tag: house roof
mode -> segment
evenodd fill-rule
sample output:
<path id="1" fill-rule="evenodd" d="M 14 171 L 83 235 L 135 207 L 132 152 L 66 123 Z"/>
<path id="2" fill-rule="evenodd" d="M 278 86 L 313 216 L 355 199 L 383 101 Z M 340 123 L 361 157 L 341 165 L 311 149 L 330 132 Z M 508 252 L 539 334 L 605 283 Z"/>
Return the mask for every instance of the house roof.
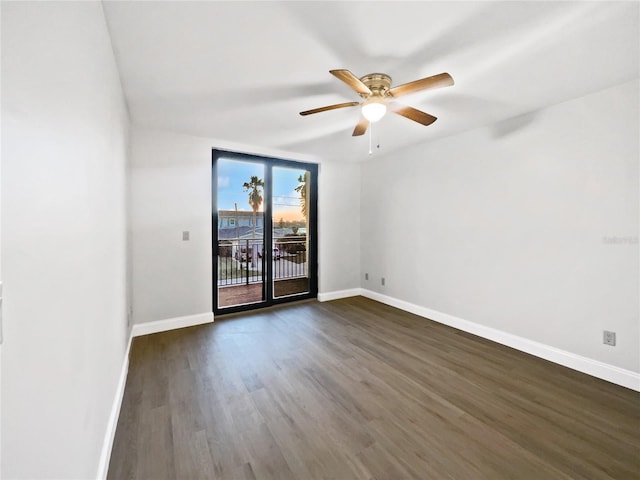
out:
<path id="1" fill-rule="evenodd" d="M 254 231 L 253 227 L 249 226 L 239 226 L 241 227 L 222 228 L 218 229 L 218 240 L 227 239 L 250 239 L 254 237 Z M 262 227 L 259 226 L 255 228 L 255 238 L 261 238 L 265 235 Z"/>
<path id="2" fill-rule="evenodd" d="M 218 210 L 218 216 L 231 217 L 253 217 L 254 213 L 253 211 L 235 210 Z M 264 212 L 257 212 L 257 217 L 263 216 Z"/>
<path id="3" fill-rule="evenodd" d="M 253 236 L 253 228 L 250 226 L 241 226 L 243 227 L 218 228 L 218 240 L 227 240 L 240 238 L 241 239 L 251 239 Z M 293 233 L 291 228 L 273 228 L 273 238 L 275 239 L 284 237 Z M 256 238 L 263 238 L 264 234 L 263 227 L 258 226 L 255 230 L 255 234 Z M 306 229 L 302 228 L 298 230 L 301 233 L 306 233 Z"/>

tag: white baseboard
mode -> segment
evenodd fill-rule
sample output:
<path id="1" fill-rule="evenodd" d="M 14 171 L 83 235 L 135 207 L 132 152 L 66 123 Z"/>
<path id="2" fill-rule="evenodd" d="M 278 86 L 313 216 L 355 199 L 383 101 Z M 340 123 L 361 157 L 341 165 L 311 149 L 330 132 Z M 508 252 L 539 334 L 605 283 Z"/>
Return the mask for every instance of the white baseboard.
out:
<path id="1" fill-rule="evenodd" d="M 96 476 L 97 480 L 103 480 L 107 478 L 109 464 L 119 416 L 124 394 L 129 365 L 129 356 L 133 337 L 175 329 L 213 322 L 213 313 L 200 314 L 174 318 L 134 325 L 131 330 L 126 350 L 119 381 L 117 387 L 112 408 L 108 422 Z"/>
<path id="2" fill-rule="evenodd" d="M 138 324 L 135 324 L 132 329 L 132 336 L 134 337 L 171 330 L 181 328 L 199 325 L 207 323 L 211 323 L 214 321 L 212 312 L 208 312 L 206 313 L 198 314 L 155 321 Z"/>
<path id="3" fill-rule="evenodd" d="M 490 340 L 613 383 L 640 392 L 640 374 L 578 355 L 521 337 L 469 321 L 444 313 L 417 305 L 366 289 L 355 288 L 351 289 L 318 294 L 318 301 L 323 302 L 360 295 L 417 315 Z M 129 354 L 133 337 L 207 323 L 213 322 L 213 313 L 203 313 L 134 325 L 131 332 L 120 377 L 107 427 L 96 478 L 100 480 L 106 479 L 114 439 L 125 387 L 129 364 Z"/>
<path id="4" fill-rule="evenodd" d="M 124 394 L 129 365 L 129 357 L 132 340 L 132 335 L 129 338 L 125 353 L 123 364 L 107 426 L 100 457 L 98 469 L 96 477 L 99 480 L 105 480 L 107 476 L 109 464 L 119 416 Z"/>
<path id="5" fill-rule="evenodd" d="M 317 297 L 318 301 L 322 302 L 340 299 L 350 297 L 362 295 L 362 288 L 352 288 L 354 289 L 349 289 L 337 291 L 318 293 Z"/>
<path id="6" fill-rule="evenodd" d="M 640 391 L 640 374 L 635 372 L 618 367 L 585 357 L 522 337 L 466 320 L 441 312 L 417 305 L 366 289 L 360 289 L 360 295 L 417 315 L 493 341 L 584 373 L 636 391 Z"/>

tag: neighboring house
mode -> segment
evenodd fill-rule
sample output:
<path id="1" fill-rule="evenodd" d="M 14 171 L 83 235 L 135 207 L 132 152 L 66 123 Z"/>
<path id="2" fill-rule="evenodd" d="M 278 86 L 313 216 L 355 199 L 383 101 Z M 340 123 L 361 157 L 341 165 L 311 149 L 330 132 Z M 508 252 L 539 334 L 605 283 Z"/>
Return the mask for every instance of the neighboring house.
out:
<path id="1" fill-rule="evenodd" d="M 250 211 L 220 210 L 218 212 L 218 229 L 226 229 L 240 227 L 253 227 L 254 223 L 254 212 Z M 257 212 L 255 215 L 256 228 L 262 228 L 264 225 L 264 212 Z"/>
<path id="2" fill-rule="evenodd" d="M 264 234 L 264 212 L 258 212 L 255 219 L 256 225 L 254 232 L 253 223 L 254 222 L 253 211 L 218 210 L 218 240 L 263 238 Z M 292 228 L 278 228 L 273 228 L 273 238 L 276 239 L 293 234 Z M 306 228 L 300 227 L 297 234 L 306 234 Z"/>
<path id="3" fill-rule="evenodd" d="M 264 223 L 264 217 L 261 211 L 256 216 L 256 227 L 253 229 L 253 212 L 229 210 L 219 210 L 218 215 L 218 239 L 221 249 L 220 256 L 230 256 L 241 261 L 247 261 L 247 250 L 249 254 L 248 258 L 251 259 L 255 250 L 260 259 L 263 251 Z M 273 228 L 273 241 L 274 257 L 279 258 L 281 250 L 288 251 L 292 247 L 288 247 L 286 236 L 293 233 L 292 228 Z M 306 228 L 300 227 L 297 232 L 302 235 L 306 234 Z"/>

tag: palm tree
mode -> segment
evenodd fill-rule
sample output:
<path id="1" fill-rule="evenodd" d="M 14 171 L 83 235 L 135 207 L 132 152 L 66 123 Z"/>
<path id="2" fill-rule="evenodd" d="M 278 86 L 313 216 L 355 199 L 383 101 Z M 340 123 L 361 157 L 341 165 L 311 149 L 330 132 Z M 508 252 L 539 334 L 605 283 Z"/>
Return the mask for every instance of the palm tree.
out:
<path id="1" fill-rule="evenodd" d="M 262 192 L 261 190 L 264 186 L 264 181 L 257 176 L 251 176 L 250 181 L 243 184 L 243 188 L 245 192 L 249 192 L 249 203 L 253 210 L 254 214 L 258 211 L 263 201 Z"/>
<path id="2" fill-rule="evenodd" d="M 252 238 L 255 239 L 256 221 L 256 214 L 263 202 L 262 191 L 264 187 L 264 181 L 257 176 L 251 176 L 250 181 L 243 184 L 243 188 L 245 192 L 249 192 L 248 199 L 250 205 L 253 211 L 253 227 Z M 252 254 L 252 263 L 254 263 L 256 255 Z M 253 246 L 251 252 L 256 253 L 258 252 L 253 252 Z"/>
<path id="3" fill-rule="evenodd" d="M 299 176 L 298 181 L 300 184 L 294 190 L 299 193 L 300 199 L 301 211 L 305 219 L 306 227 L 306 232 L 308 232 L 308 221 L 307 190 L 307 186 L 309 182 L 310 175 L 308 171 L 305 171 L 304 174 Z M 305 236 L 305 247 L 308 252 L 308 239 L 309 237 L 307 233 Z M 294 235 L 298 235 L 298 229 L 296 226 L 295 229 L 292 229 Z"/>
<path id="4" fill-rule="evenodd" d="M 306 202 L 307 194 L 306 190 L 307 188 L 307 183 L 309 172 L 305 172 L 304 175 L 300 175 L 297 181 L 301 184 L 294 189 L 300 194 L 300 199 L 301 211 L 306 220 L 307 216 L 307 206 Z"/>

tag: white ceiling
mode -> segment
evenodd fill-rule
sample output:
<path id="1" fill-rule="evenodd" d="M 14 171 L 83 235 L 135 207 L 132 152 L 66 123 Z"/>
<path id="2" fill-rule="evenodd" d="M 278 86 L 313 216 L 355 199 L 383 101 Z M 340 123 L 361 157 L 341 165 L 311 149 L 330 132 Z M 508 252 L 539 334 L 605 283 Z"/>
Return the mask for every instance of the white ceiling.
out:
<path id="1" fill-rule="evenodd" d="M 350 136 L 360 116 L 359 107 L 331 111 L 301 118 L 299 111 L 360 98 L 327 71 L 344 67 L 359 76 L 374 72 L 388 73 L 396 85 L 446 71 L 453 76 L 456 86 L 405 96 L 402 101 L 440 118 L 428 128 L 396 115 L 388 115 L 375 125 L 373 139 L 385 153 L 413 144 L 494 123 L 639 77 L 639 2 L 185 2 L 104 2 L 104 7 L 133 123 L 266 148 L 284 150 L 331 160 L 356 161 L 368 158 L 369 136 Z"/>

